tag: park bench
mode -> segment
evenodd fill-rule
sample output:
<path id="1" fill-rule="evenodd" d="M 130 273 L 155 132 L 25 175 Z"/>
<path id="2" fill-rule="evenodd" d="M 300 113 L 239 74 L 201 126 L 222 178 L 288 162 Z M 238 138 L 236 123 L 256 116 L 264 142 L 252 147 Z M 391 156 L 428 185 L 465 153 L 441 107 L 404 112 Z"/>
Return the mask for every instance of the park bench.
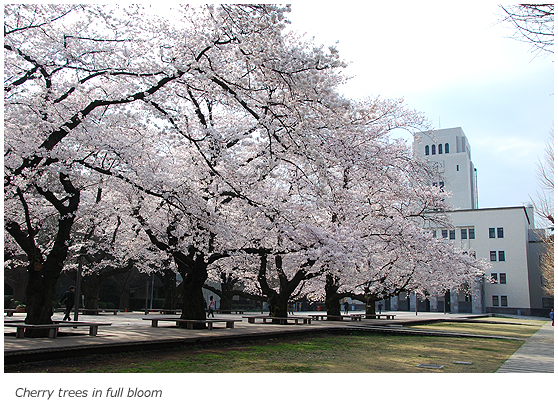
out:
<path id="1" fill-rule="evenodd" d="M 186 324 L 187 329 L 193 329 L 195 324 L 200 324 L 207 325 L 207 329 L 212 330 L 213 328 L 213 323 L 225 323 L 226 328 L 234 328 L 234 322 L 241 322 L 241 320 L 233 319 L 213 319 L 197 320 L 193 320 L 177 318 L 172 318 L 158 317 L 156 318 L 141 318 L 144 320 L 151 320 L 151 327 L 158 327 L 158 323 L 162 321 L 171 321 L 176 323 L 176 326 L 180 326 L 180 324 Z"/>
<path id="2" fill-rule="evenodd" d="M 381 319 L 383 318 L 387 320 L 392 320 L 394 319 L 396 315 L 386 314 L 367 314 L 366 317 L 366 319 Z"/>
<path id="3" fill-rule="evenodd" d="M 153 313 L 158 312 L 161 314 L 177 314 L 181 312 L 181 309 L 145 309 L 144 312 L 145 315 L 149 315 L 149 313 Z"/>
<path id="4" fill-rule="evenodd" d="M 312 315 L 308 315 L 314 320 L 341 320 L 348 319 L 351 321 L 360 321 L 364 315 L 360 314 L 337 315 L 317 314 L 310 314 Z"/>
<path id="5" fill-rule="evenodd" d="M 12 314 L 15 313 L 20 312 L 16 309 L 5 309 L 4 311 L 6 312 L 6 316 L 10 317 L 14 315 Z"/>
<path id="6" fill-rule="evenodd" d="M 59 328 L 68 327 L 76 328 L 79 327 L 89 327 L 89 336 L 96 336 L 98 331 L 99 326 L 109 326 L 113 323 L 104 323 L 82 322 L 64 322 L 57 322 L 50 324 L 42 324 L 36 325 L 26 324 L 22 322 L 14 322 L 4 323 L 4 327 L 16 327 L 16 338 L 24 338 L 25 330 L 34 329 L 48 329 L 48 338 L 55 338 L 58 336 Z"/>
<path id="7" fill-rule="evenodd" d="M 278 323 L 282 325 L 285 325 L 289 323 L 289 321 L 293 321 L 293 322 L 298 325 L 300 321 L 302 324 L 306 324 L 310 325 L 312 318 L 308 317 L 298 317 L 294 316 L 286 317 L 279 317 L 260 315 L 253 315 L 251 316 L 244 316 L 242 317 L 248 319 L 248 323 L 256 323 L 256 319 L 261 319 L 263 323 L 267 323 L 267 320 L 271 320 L 272 323 Z"/>
<path id="8" fill-rule="evenodd" d="M 117 309 L 90 309 L 84 308 L 79 310 L 79 312 L 85 315 L 97 315 L 101 313 L 112 313 L 115 315 L 120 312 L 125 312 L 125 310 Z"/>
<path id="9" fill-rule="evenodd" d="M 215 313 L 228 314 L 243 314 L 244 312 L 244 310 L 226 309 L 215 309 L 214 311 Z"/>

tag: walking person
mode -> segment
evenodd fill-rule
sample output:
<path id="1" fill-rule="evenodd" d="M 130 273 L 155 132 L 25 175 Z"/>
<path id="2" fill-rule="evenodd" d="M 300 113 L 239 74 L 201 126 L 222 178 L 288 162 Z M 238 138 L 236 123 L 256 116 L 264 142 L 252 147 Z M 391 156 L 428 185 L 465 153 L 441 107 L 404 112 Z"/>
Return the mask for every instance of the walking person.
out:
<path id="1" fill-rule="evenodd" d="M 553 308 L 550 313 L 550 318 L 552 322 L 552 326 L 554 326 L 554 315 Z"/>
<path id="2" fill-rule="evenodd" d="M 213 296 L 210 296 L 209 300 L 208 309 L 208 316 L 213 316 L 214 318 L 215 301 L 213 298 Z"/>
<path id="3" fill-rule="evenodd" d="M 348 301 L 345 301 L 344 304 L 344 313 L 347 314 L 348 314 L 349 306 L 349 305 Z"/>
<path id="4" fill-rule="evenodd" d="M 383 303 L 379 303 L 378 308 L 379 314 L 381 314 L 383 305 L 381 304 Z"/>
<path id="5" fill-rule="evenodd" d="M 65 314 L 63 320 L 63 321 L 70 320 L 70 313 L 74 305 L 75 301 L 75 287 L 71 286 L 67 292 L 65 292 L 65 293 L 60 301 L 60 304 L 65 303 L 66 308 L 65 310 Z"/>

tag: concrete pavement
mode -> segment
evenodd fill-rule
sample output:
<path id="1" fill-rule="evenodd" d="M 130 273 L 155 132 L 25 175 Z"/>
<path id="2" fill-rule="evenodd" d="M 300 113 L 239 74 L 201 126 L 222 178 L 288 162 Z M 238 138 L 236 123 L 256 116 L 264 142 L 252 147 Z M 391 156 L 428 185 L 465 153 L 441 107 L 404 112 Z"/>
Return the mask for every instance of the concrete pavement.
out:
<path id="1" fill-rule="evenodd" d="M 554 373 L 554 328 L 551 324 L 551 322 L 547 322 L 520 347 L 497 371 L 497 373 Z"/>
<path id="2" fill-rule="evenodd" d="M 407 327 L 418 322 L 455 321 L 477 316 L 465 314 L 399 312 L 389 312 L 396 315 L 396 320 L 365 320 L 353 322 L 345 321 L 341 322 L 313 321 L 311 325 L 301 325 L 249 324 L 244 318 L 242 322 L 237 322 L 232 329 L 217 326 L 212 330 L 190 330 L 171 327 L 151 328 L 151 322 L 141 319 L 145 317 L 161 317 L 157 315 L 146 316 L 141 312 L 117 314 L 81 315 L 79 321 L 104 322 L 112 323 L 111 327 L 100 327 L 97 336 L 88 336 L 88 328 L 64 328 L 58 338 L 19 339 L 15 337 L 15 329 L 5 327 L 4 344 L 4 360 L 6 365 L 24 361 L 35 361 L 88 355 L 95 353 L 121 352 L 125 351 L 159 349 L 185 344 L 200 344 L 204 342 L 275 338 L 296 334 L 347 329 L 373 329 L 379 332 L 385 332 L 433 334 L 456 336 L 456 333 L 411 330 Z M 497 372 L 553 372 L 554 359 L 553 342 L 553 326 L 548 322 L 526 342 Z M 232 315 L 218 314 L 216 318 L 242 319 L 242 315 Z M 15 314 L 4 320 L 24 319 L 26 314 Z M 303 316 L 319 312 L 297 312 L 295 316 Z M 510 322 L 520 322 L 520 319 L 509 319 Z M 55 315 L 54 320 L 62 316 Z"/>

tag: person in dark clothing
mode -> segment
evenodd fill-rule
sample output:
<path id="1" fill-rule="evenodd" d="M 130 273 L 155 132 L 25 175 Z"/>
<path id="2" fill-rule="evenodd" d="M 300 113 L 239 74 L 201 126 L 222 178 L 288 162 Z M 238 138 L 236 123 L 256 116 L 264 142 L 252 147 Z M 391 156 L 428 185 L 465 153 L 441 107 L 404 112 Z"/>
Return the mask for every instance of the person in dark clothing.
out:
<path id="1" fill-rule="evenodd" d="M 71 286 L 69 290 L 64 294 L 60 302 L 60 304 L 65 303 L 66 308 L 65 313 L 65 317 L 64 315 L 63 321 L 70 320 L 70 313 L 74 305 L 75 301 L 75 287 Z"/>
<path id="2" fill-rule="evenodd" d="M 348 314 L 349 309 L 349 305 L 348 301 L 345 301 L 344 304 L 344 313 L 347 314 Z"/>

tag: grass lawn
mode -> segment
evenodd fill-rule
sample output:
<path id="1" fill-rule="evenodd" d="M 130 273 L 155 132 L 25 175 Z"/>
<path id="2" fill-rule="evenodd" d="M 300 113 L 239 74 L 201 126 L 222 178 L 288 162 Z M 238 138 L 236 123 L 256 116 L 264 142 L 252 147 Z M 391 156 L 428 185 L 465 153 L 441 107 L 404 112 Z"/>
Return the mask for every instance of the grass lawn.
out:
<path id="1" fill-rule="evenodd" d="M 418 325 L 411 327 L 415 329 L 421 329 L 447 331 L 463 332 L 473 334 L 503 336 L 518 338 L 528 338 L 539 329 L 546 322 L 533 320 L 526 321 L 492 317 L 487 320 L 494 321 L 510 322 L 505 324 L 485 323 L 450 322 L 443 322 L 424 325 Z M 514 324 L 512 322 L 521 323 L 522 324 Z"/>
<path id="2" fill-rule="evenodd" d="M 5 372 L 28 372 L 163 373 L 222 372 L 239 373 L 286 373 L 301 372 L 324 373 L 424 373 L 492 373 L 522 345 L 523 341 L 498 339 L 470 338 L 377 334 L 354 332 L 349 335 L 324 334 L 294 338 L 277 339 L 248 343 L 191 347 L 155 352 L 140 352 L 111 355 L 97 355 L 86 360 L 66 360 L 62 365 L 52 362 L 41 366 L 23 365 L 5 366 Z M 444 369 L 425 369 L 416 367 L 420 364 L 444 365 Z M 471 365 L 453 364 L 454 361 L 472 362 Z"/>

